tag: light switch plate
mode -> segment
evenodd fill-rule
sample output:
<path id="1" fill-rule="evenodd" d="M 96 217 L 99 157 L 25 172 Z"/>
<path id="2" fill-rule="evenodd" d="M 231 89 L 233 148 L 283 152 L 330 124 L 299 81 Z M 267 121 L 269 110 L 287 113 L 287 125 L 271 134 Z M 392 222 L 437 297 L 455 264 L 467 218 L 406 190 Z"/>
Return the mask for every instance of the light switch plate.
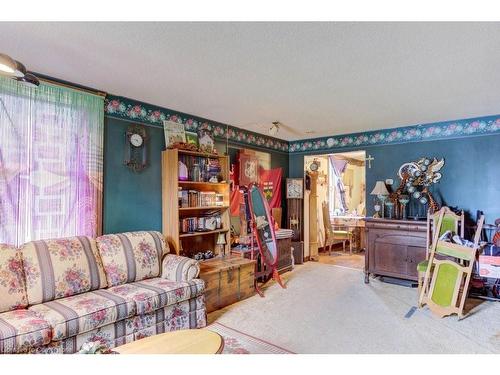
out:
<path id="1" fill-rule="evenodd" d="M 386 185 L 393 185 L 393 179 L 386 179 L 385 181 Z"/>

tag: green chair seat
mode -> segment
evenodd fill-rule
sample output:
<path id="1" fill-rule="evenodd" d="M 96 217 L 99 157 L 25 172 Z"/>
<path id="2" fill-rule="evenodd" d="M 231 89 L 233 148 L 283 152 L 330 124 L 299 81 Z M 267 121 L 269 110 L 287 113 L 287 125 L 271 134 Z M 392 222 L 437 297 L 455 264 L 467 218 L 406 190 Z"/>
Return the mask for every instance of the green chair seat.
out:
<path id="1" fill-rule="evenodd" d="M 425 260 L 417 264 L 417 271 L 420 272 L 426 272 L 428 267 L 428 260 Z"/>
<path id="2" fill-rule="evenodd" d="M 351 233 L 352 232 L 338 230 L 334 230 L 333 233 L 333 234 L 336 239 L 340 239 L 344 238 L 346 239 L 350 239 Z"/>

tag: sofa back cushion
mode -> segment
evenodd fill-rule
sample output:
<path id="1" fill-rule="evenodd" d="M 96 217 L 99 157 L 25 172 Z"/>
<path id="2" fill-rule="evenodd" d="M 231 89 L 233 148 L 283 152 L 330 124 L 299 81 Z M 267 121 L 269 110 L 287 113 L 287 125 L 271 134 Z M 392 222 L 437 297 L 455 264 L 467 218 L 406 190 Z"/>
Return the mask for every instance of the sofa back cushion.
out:
<path id="1" fill-rule="evenodd" d="M 160 266 L 162 257 L 169 252 L 168 246 L 162 234 L 155 231 L 139 231 L 116 234 L 110 234 L 99 237 L 96 239 L 98 247 L 105 270 L 108 286 L 113 286 L 160 276 Z"/>
<path id="2" fill-rule="evenodd" d="M 0 244 L 0 313 L 26 307 L 28 306 L 25 281 L 21 255 L 17 248 L 11 245 Z"/>
<path id="3" fill-rule="evenodd" d="M 34 241 L 24 244 L 21 249 L 23 260 L 23 266 L 26 277 L 27 296 L 29 304 L 33 305 L 106 287 L 106 279 L 101 261 L 94 238 L 82 236 L 65 238 Z"/>

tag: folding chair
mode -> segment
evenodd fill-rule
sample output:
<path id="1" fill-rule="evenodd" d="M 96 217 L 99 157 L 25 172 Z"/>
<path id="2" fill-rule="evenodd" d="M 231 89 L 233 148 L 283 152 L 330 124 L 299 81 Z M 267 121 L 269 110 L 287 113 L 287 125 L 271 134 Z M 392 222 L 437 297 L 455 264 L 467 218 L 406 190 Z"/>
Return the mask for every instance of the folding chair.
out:
<path id="1" fill-rule="evenodd" d="M 432 215 L 429 211 L 427 217 L 427 235 L 426 258 L 427 259 L 417 264 L 418 280 L 418 294 L 417 299 L 420 296 L 424 278 L 428 265 L 429 251 L 432 245 L 433 234 L 437 232 L 439 233 L 438 238 L 442 236 L 445 232 L 449 230 L 455 234 L 459 234 L 462 239 L 464 237 L 465 219 L 464 210 L 461 211 L 460 215 L 455 214 L 450 208 L 445 206 Z M 438 219 L 441 212 L 444 215 L 441 223 L 438 227 Z"/>
<path id="2" fill-rule="evenodd" d="M 463 313 L 463 309 L 467 295 L 473 267 L 477 251 L 479 247 L 479 242 L 484 221 L 484 215 L 479 220 L 477 227 L 472 248 L 444 241 L 439 240 L 439 230 L 434 235 L 429 258 L 429 265 L 426 271 L 423 285 L 419 299 L 419 308 L 426 304 L 431 311 L 440 317 L 457 314 L 460 320 L 464 317 Z M 464 263 L 463 264 L 450 260 L 450 258 L 442 259 L 437 259 L 436 255 L 453 258 Z M 438 228 L 442 225 L 444 212 L 440 212 L 438 220 Z"/>

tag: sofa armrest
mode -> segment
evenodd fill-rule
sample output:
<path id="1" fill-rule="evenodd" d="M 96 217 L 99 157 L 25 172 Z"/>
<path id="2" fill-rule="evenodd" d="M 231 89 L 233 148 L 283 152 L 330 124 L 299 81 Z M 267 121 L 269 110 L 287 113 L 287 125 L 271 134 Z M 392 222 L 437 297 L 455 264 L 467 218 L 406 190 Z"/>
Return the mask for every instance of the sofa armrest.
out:
<path id="1" fill-rule="evenodd" d="M 193 259 L 181 256 L 171 254 L 167 254 L 164 258 L 162 262 L 162 272 L 161 277 L 172 281 L 189 281 L 197 277 L 199 273 L 200 269 L 199 265 L 197 261 Z"/>

